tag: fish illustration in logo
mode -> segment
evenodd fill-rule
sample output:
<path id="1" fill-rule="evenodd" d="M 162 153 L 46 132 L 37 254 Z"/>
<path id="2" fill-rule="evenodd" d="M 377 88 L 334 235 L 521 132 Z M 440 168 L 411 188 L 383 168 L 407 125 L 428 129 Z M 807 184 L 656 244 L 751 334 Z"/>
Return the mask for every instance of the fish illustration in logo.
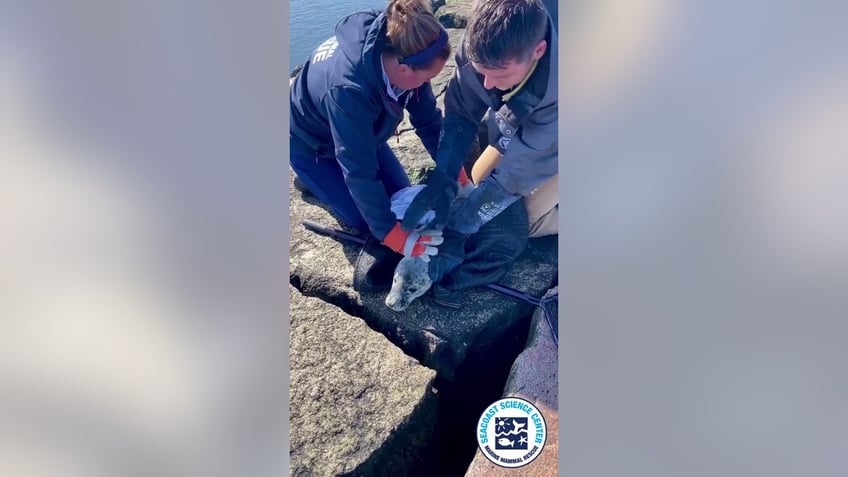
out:
<path id="1" fill-rule="evenodd" d="M 498 439 L 498 444 L 502 446 L 508 446 L 512 447 L 514 443 L 513 442 L 513 441 L 507 438 L 503 437 Z"/>

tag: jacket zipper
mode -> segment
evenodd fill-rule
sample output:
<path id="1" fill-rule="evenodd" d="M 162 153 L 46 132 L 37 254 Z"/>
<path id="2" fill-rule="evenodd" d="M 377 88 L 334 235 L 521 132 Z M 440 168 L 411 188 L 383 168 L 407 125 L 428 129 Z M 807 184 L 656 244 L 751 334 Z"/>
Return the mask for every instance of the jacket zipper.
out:
<path id="1" fill-rule="evenodd" d="M 381 91 L 382 95 L 387 102 L 393 107 L 393 109 L 400 118 L 395 128 L 395 132 L 394 134 L 396 138 L 396 143 L 399 144 L 399 135 L 400 135 L 398 127 L 403 118 L 403 109 L 390 98 L 388 96 L 385 90 Z M 405 103 L 408 102 L 408 94 Z"/>

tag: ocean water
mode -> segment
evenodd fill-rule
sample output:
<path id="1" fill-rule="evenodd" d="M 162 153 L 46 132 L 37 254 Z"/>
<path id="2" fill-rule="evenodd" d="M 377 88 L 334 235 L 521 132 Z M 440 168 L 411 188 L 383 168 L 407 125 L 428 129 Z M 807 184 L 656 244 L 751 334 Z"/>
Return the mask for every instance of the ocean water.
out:
<path id="1" fill-rule="evenodd" d="M 387 0 L 290 0 L 290 61 L 289 70 L 305 62 L 311 52 L 326 39 L 333 35 L 334 28 L 338 21 L 351 13 L 373 9 L 382 9 L 387 4 Z"/>

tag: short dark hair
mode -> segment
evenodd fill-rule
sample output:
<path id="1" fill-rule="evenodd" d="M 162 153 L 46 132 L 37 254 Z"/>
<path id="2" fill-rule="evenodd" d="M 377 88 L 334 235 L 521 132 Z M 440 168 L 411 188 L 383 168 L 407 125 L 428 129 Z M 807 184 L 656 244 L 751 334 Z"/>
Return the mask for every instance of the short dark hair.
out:
<path id="1" fill-rule="evenodd" d="M 541 0 L 476 0 L 467 28 L 464 40 L 468 59 L 487 68 L 501 68 L 511 60 L 523 62 L 529 59 L 536 45 L 545 38 L 547 31 L 547 13 Z"/>

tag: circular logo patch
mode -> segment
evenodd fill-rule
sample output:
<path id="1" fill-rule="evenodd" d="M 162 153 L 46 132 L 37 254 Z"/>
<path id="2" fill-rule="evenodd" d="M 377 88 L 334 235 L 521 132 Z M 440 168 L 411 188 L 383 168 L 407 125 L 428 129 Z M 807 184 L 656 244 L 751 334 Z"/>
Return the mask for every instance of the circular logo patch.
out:
<path id="1" fill-rule="evenodd" d="M 533 461 L 540 453 L 545 444 L 547 435 L 545 422 L 541 412 L 529 402 L 520 398 L 504 398 L 493 403 L 482 413 L 477 425 L 477 440 L 482 453 L 492 462 L 502 467 L 513 468 L 524 466 Z"/>

